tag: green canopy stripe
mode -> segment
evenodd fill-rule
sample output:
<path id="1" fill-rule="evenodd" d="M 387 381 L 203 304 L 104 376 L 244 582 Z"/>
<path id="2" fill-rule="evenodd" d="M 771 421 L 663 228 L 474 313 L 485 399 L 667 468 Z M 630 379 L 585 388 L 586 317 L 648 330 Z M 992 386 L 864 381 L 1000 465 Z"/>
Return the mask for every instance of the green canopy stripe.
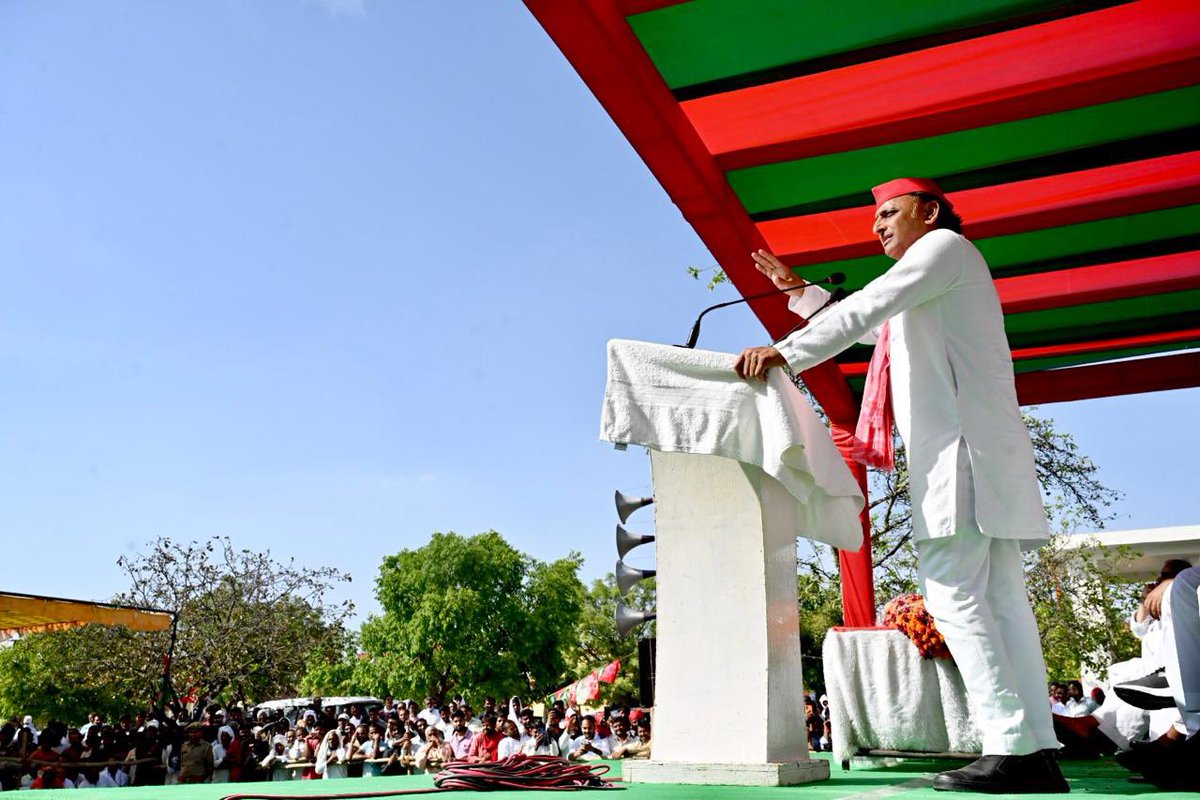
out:
<path id="1" fill-rule="evenodd" d="M 1043 0 L 925 0 L 915 14 L 911 5 L 855 0 L 835 4 L 812 0 L 697 0 L 628 17 L 628 23 L 668 85 L 673 90 L 745 76 L 756 82 L 769 78 L 759 73 L 861 50 L 958 31 L 969 37 L 976 27 L 1006 20 L 1021 24 L 1020 18 L 1036 13 L 1044 19 L 1047 11 L 1058 9 L 1057 15 L 1087 11 L 1104 4 Z M 943 36 L 941 42 L 955 37 Z"/>
<path id="2" fill-rule="evenodd" d="M 974 129 L 881 146 L 730 171 L 726 177 L 749 213 L 757 218 L 798 215 L 862 204 L 871 187 L 898 175 L 918 175 L 936 178 L 947 192 L 995 183 L 993 168 L 1089 148 L 1200 126 L 1200 88 L 1195 86 Z M 1064 164 L 1057 159 L 1038 167 L 1045 174 L 1086 167 Z M 1185 142 L 1168 142 L 1167 148 L 1177 152 L 1192 149 L 1199 138 L 1194 132 Z M 1134 143 L 1140 159 L 1149 156 L 1145 143 Z M 1001 182 L 1026 177 L 1009 174 Z"/>

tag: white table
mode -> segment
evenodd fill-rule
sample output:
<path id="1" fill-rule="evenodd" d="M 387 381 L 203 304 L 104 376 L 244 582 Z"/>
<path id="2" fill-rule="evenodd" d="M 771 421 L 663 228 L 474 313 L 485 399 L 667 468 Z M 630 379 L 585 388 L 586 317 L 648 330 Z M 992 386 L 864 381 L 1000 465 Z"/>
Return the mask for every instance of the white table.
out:
<path id="1" fill-rule="evenodd" d="M 824 674 L 829 703 L 834 759 L 846 766 L 851 757 L 863 750 L 882 750 L 921 753 L 980 753 L 982 738 L 971 713 L 961 675 L 951 659 L 923 659 L 915 645 L 900 631 L 886 628 L 833 629 L 827 634 L 823 647 Z"/>

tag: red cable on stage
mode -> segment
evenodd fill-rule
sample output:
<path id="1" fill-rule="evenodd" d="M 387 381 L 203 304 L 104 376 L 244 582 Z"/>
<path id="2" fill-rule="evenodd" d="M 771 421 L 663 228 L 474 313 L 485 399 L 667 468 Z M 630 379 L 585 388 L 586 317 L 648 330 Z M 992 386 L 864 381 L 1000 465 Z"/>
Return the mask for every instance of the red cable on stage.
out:
<path id="1" fill-rule="evenodd" d="M 470 763 L 466 762 L 452 762 L 434 777 L 435 787 L 400 790 L 293 795 L 275 794 L 228 794 L 221 800 L 346 800 L 362 798 L 381 798 L 459 790 L 489 791 L 530 789 L 570 791 L 588 789 L 623 789 L 602 777 L 610 768 L 606 765 L 571 764 L 558 757 L 545 755 L 527 756 L 518 754 L 497 762 Z"/>

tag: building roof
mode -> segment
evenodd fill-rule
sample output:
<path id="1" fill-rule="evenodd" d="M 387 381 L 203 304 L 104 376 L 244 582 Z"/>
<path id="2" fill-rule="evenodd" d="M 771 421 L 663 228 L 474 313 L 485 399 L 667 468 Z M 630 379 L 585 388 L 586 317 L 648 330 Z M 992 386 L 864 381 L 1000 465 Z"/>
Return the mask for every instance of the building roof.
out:
<path id="1" fill-rule="evenodd" d="M 1070 549 L 1092 549 L 1100 552 L 1113 562 L 1119 575 L 1140 580 L 1152 580 L 1156 578 L 1165 560 L 1182 559 L 1194 565 L 1200 565 L 1200 525 L 1192 525 L 1123 531 L 1108 531 L 1070 535 L 1059 540 L 1062 547 Z M 1122 551 L 1133 551 L 1129 556 Z"/>

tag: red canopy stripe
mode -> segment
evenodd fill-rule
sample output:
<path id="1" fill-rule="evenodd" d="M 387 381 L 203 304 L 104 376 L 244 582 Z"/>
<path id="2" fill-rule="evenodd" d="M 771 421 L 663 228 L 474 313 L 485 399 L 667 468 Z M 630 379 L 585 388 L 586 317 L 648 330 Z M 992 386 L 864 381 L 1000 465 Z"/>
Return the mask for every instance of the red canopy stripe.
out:
<path id="1" fill-rule="evenodd" d="M 1146 0 L 866 63 L 686 101 L 682 107 L 721 168 L 727 170 L 862 148 L 1015 120 L 1190 85 L 1200 67 L 1200 5 L 1192 0 Z M 1070 41 L 1069 53 L 1061 46 Z"/>
<path id="2" fill-rule="evenodd" d="M 1048 228 L 1200 202 L 1200 150 L 1185 153 L 956 192 L 949 197 L 966 221 L 963 232 L 974 239 Z M 850 209 L 762 222 L 757 225 L 772 251 L 793 266 L 878 254 L 879 244 L 871 230 L 875 206 L 866 205 Z"/>
<path id="3" fill-rule="evenodd" d="M 1200 353 L 1186 353 L 1177 355 L 1147 358 L 1062 369 L 1023 373 L 1015 376 L 1019 402 L 1023 405 L 1032 405 L 1185 388 L 1200 385 Z"/>
<path id="4" fill-rule="evenodd" d="M 995 282 L 1005 314 L 1047 309 L 1200 288 L 1200 252 L 1192 251 L 1163 256 L 1090 266 L 1032 275 L 1000 279 Z"/>
<path id="5" fill-rule="evenodd" d="M 1182 330 L 1111 338 L 1098 339 L 1090 341 L 1015 349 L 1011 352 L 1014 362 L 1037 359 L 1080 354 L 1103 353 L 1143 347 L 1200 342 L 1200 326 Z M 856 378 L 864 377 L 868 366 L 867 362 L 842 363 L 842 370 L 847 377 Z"/>

